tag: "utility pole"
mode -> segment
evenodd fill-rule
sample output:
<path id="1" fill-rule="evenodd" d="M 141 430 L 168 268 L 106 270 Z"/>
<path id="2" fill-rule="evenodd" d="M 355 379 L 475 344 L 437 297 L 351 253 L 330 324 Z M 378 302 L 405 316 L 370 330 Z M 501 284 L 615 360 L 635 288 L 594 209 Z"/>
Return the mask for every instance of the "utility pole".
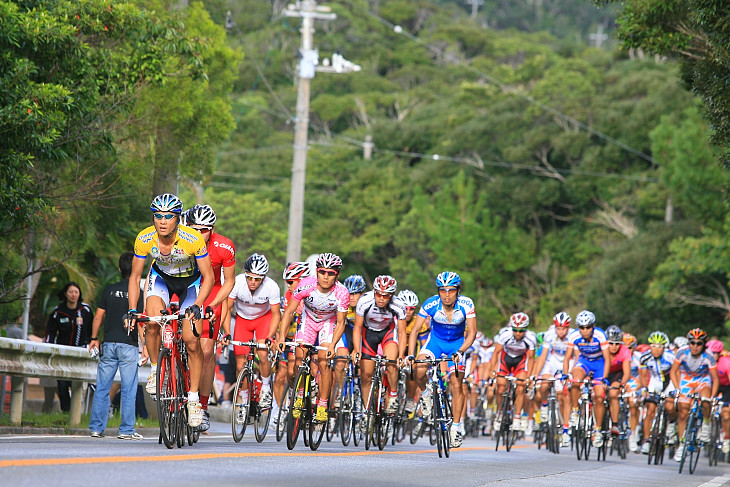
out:
<path id="1" fill-rule="evenodd" d="M 299 17 L 303 20 L 300 31 L 302 36 L 299 61 L 298 92 L 296 109 L 291 190 L 287 250 L 287 262 L 300 260 L 302 237 L 307 148 L 308 150 L 308 121 L 311 79 L 315 77 L 315 70 L 340 73 L 360 70 L 360 67 L 346 60 L 340 54 L 333 54 L 331 68 L 326 58 L 322 69 L 315 68 L 319 63 L 318 52 L 313 47 L 314 19 L 333 20 L 337 16 L 331 12 L 329 7 L 320 6 L 313 0 L 303 0 L 287 7 L 282 14 L 288 17 Z"/>
<path id="2" fill-rule="evenodd" d="M 596 49 L 601 49 L 604 41 L 608 40 L 608 35 L 604 33 L 602 24 L 598 24 L 597 31 L 598 32 L 589 34 L 589 38 L 594 44 Z"/>
<path id="3" fill-rule="evenodd" d="M 484 4 L 484 0 L 466 0 L 466 4 L 471 6 L 471 18 L 475 19 L 477 16 L 479 7 L 483 5 Z"/>

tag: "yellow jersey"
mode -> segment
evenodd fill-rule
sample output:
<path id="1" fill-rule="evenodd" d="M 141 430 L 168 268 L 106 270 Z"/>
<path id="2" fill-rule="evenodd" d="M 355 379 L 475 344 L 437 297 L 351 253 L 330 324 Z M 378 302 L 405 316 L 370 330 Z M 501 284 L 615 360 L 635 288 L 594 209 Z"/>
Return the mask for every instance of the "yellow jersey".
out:
<path id="1" fill-rule="evenodd" d="M 425 320 L 418 332 L 419 339 L 425 334 L 430 331 L 429 320 Z M 417 317 L 416 313 L 409 323 L 407 323 L 406 328 L 406 334 L 409 336 L 414 326 Z"/>
<path id="2" fill-rule="evenodd" d="M 178 225 L 176 230 L 175 241 L 169 254 L 161 254 L 159 247 L 159 236 L 154 226 L 150 226 L 141 231 L 135 239 L 134 248 L 134 256 L 145 259 L 148 254 L 153 257 L 155 267 L 167 276 L 177 278 L 190 277 L 198 272 L 197 259 L 203 258 L 208 255 L 206 243 L 200 232 L 188 226 Z"/>

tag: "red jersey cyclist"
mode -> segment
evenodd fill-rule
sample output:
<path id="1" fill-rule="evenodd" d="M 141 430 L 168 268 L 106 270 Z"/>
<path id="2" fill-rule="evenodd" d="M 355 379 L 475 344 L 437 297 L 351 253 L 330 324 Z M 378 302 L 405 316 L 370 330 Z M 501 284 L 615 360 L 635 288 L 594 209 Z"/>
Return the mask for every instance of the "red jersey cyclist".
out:
<path id="1" fill-rule="evenodd" d="M 608 346 L 610 365 L 607 381 L 609 385 L 609 409 L 612 426 L 611 427 L 611 434 L 615 436 L 619 435 L 620 431 L 618 426 L 619 412 L 619 395 L 626 386 L 630 378 L 630 374 L 632 355 L 631 351 L 628 347 L 624 345 L 624 334 L 618 326 L 612 325 L 605 329 Z"/>
<path id="2" fill-rule="evenodd" d="M 210 416 L 208 412 L 208 402 L 214 379 L 216 362 L 214 350 L 221 326 L 226 337 L 230 338 L 230 319 L 223 319 L 229 317 L 229 312 L 226 299 L 232 290 L 235 282 L 235 247 L 231 240 L 213 231 L 217 219 L 214 210 L 208 205 L 196 205 L 184 213 L 183 223 L 199 231 L 205 240 L 213 269 L 215 280 L 212 290 L 205 302 L 206 317 L 209 326 L 203 326 L 200 342 L 203 353 L 203 367 L 200 386 L 200 400 L 204 415 L 199 430 L 204 432 L 210 428 Z M 208 311 L 210 307 L 213 311 L 212 317 Z M 222 345 L 227 346 L 227 338 Z M 223 283 L 221 278 L 223 274 Z"/>
<path id="3" fill-rule="evenodd" d="M 316 356 L 320 372 L 319 383 L 319 397 L 316 414 L 316 422 L 326 422 L 328 418 L 327 406 L 332 382 L 332 370 L 327 365 L 327 359 L 335 355 L 335 348 L 344 331 L 349 302 L 349 292 L 337 279 L 342 267 L 342 261 L 339 256 L 331 253 L 321 253 L 316 260 L 316 276 L 307 277 L 301 280 L 285 310 L 280 325 L 278 347 L 283 350 L 288 329 L 299 305 L 303 304 L 300 328 L 296 334 L 296 342 L 312 345 L 318 344 L 328 350 L 320 350 Z M 301 412 L 303 398 L 298 397 L 293 405 L 295 418 Z M 305 350 L 299 346 L 296 351 L 296 367 L 300 364 L 305 354 Z"/>
<path id="4" fill-rule="evenodd" d="M 146 313 L 151 316 L 158 316 L 170 303 L 171 296 L 176 293 L 180 302 L 180 309 L 184 310 L 183 337 L 188 355 L 188 365 L 190 373 L 190 389 L 188 395 L 188 424 L 192 427 L 199 427 L 203 419 L 203 412 L 200 402 L 199 389 L 203 363 L 203 355 L 199 338 L 202 332 L 202 309 L 213 287 L 215 279 L 211 262 L 204 239 L 198 231 L 179 223 L 183 205 L 177 196 L 167 193 L 155 197 L 150 206 L 153 216 L 153 225 L 140 232 L 135 240 L 134 249 L 135 257 L 133 261 L 128 290 L 129 313 L 134 313 L 139 298 L 141 277 L 147 254 L 154 258 L 147 284 Z M 145 338 L 153 372 L 148 379 L 146 389 L 149 394 L 156 393 L 156 367 L 161 341 L 160 328 L 156 325 L 146 326 Z M 133 318 L 128 326 L 134 326 L 135 322 Z"/>

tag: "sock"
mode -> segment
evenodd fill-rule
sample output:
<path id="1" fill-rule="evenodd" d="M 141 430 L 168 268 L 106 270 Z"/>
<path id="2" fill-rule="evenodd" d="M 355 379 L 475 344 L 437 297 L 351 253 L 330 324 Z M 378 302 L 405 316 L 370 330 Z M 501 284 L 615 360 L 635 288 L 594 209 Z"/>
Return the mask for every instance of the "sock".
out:
<path id="1" fill-rule="evenodd" d="M 200 400 L 198 392 L 189 392 L 188 395 L 188 402 L 197 402 Z"/>
<path id="2" fill-rule="evenodd" d="M 393 391 L 392 389 L 390 392 L 389 390 L 389 396 L 392 398 L 397 397 L 397 390 Z"/>
<path id="3" fill-rule="evenodd" d="M 461 427 L 462 423 L 461 422 L 457 423 L 455 422 L 453 423 L 452 424 L 452 428 L 457 428 L 457 430 Z"/>
<path id="4" fill-rule="evenodd" d="M 271 378 L 271 376 L 267 377 L 261 377 L 262 386 L 266 388 L 270 388 Z"/>
<path id="5" fill-rule="evenodd" d="M 207 411 L 208 407 L 209 396 L 203 395 L 201 393 L 200 398 L 200 402 L 203 409 Z"/>
<path id="6" fill-rule="evenodd" d="M 320 399 L 317 404 L 318 407 L 322 407 L 326 408 L 328 404 L 328 399 Z"/>

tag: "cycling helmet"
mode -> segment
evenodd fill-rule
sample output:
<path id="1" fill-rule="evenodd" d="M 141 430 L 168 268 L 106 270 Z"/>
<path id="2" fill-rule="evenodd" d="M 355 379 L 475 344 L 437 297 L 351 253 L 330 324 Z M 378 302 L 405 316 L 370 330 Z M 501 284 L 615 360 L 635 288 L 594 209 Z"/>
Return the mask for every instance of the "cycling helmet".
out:
<path id="1" fill-rule="evenodd" d="M 553 324 L 557 327 L 569 327 L 571 324 L 571 318 L 569 314 L 565 312 L 559 312 L 554 316 L 553 320 Z"/>
<path id="2" fill-rule="evenodd" d="M 480 341 L 481 346 L 485 348 L 489 348 L 493 343 L 493 341 L 490 337 L 484 336 Z"/>
<path id="3" fill-rule="evenodd" d="M 397 281 L 392 277 L 388 275 L 381 275 L 376 277 L 373 283 L 373 287 L 374 291 L 382 293 L 394 294 L 397 288 Z"/>
<path id="4" fill-rule="evenodd" d="M 697 340 L 701 340 L 705 342 L 707 342 L 708 336 L 708 334 L 703 330 L 699 328 L 695 328 L 695 329 L 690 330 L 686 336 L 688 340 L 697 339 Z"/>
<path id="5" fill-rule="evenodd" d="M 514 314 L 510 317 L 509 324 L 510 327 L 520 329 L 526 329 L 529 325 L 529 316 L 524 313 L 520 312 Z"/>
<path id="6" fill-rule="evenodd" d="M 632 348 L 637 345 L 637 340 L 635 336 L 629 333 L 623 333 L 623 341 L 626 346 L 630 348 Z"/>
<path id="7" fill-rule="evenodd" d="M 436 285 L 438 288 L 455 286 L 453 287 L 460 287 L 461 283 L 461 279 L 458 273 L 448 271 L 444 271 L 437 275 L 436 280 Z"/>
<path id="8" fill-rule="evenodd" d="M 329 253 L 321 253 L 316 261 L 316 268 L 332 269 L 338 272 L 340 271 L 343 263 L 340 257 L 335 254 L 327 252 Z"/>
<path id="9" fill-rule="evenodd" d="M 283 273 L 283 280 L 291 280 L 300 279 L 306 277 L 310 274 L 310 268 L 309 263 L 305 262 L 296 262 L 296 261 L 288 264 Z"/>
<path id="10" fill-rule="evenodd" d="M 216 215 L 212 208 L 208 205 L 199 205 L 199 204 L 189 209 L 185 213 L 186 217 L 185 219 L 186 223 L 185 224 L 189 226 L 195 225 L 199 226 L 213 228 L 216 222 Z"/>
<path id="11" fill-rule="evenodd" d="M 183 204 L 181 200 L 176 195 L 168 193 L 165 193 L 154 197 L 151 203 L 150 208 L 152 212 L 171 212 L 179 214 L 182 212 Z"/>
<path id="12" fill-rule="evenodd" d="M 595 314 L 587 310 L 583 310 L 578 314 L 576 318 L 576 322 L 578 326 L 591 326 L 595 324 Z"/>
<path id="13" fill-rule="evenodd" d="M 406 307 L 417 307 L 419 303 L 419 299 L 415 292 L 406 289 L 402 291 L 398 294 L 398 298 L 403 301 Z"/>
<path id="14" fill-rule="evenodd" d="M 608 342 L 623 342 L 624 336 L 623 332 L 619 327 L 615 325 L 610 325 L 605 331 L 606 336 Z"/>
<path id="15" fill-rule="evenodd" d="M 661 345 L 666 347 L 669 343 L 669 339 L 667 335 L 660 331 L 656 331 L 649 335 L 647 342 L 651 345 Z"/>
<path id="16" fill-rule="evenodd" d="M 710 351 L 717 354 L 721 353 L 724 349 L 724 345 L 721 341 L 714 339 L 713 340 L 709 340 L 707 343 L 707 347 L 706 348 Z"/>
<path id="17" fill-rule="evenodd" d="M 678 348 L 681 348 L 688 345 L 689 341 L 686 337 L 682 336 L 678 336 L 673 340 L 673 344 Z"/>
<path id="18" fill-rule="evenodd" d="M 262 276 L 267 274 L 269 270 L 269 265 L 267 260 L 264 255 L 254 253 L 246 260 L 243 267 L 245 272 L 253 274 Z"/>
<path id="19" fill-rule="evenodd" d="M 484 334 L 480 331 L 478 329 L 475 335 L 475 341 L 478 340 L 482 340 L 480 339 L 484 338 Z"/>
<path id="20" fill-rule="evenodd" d="M 360 275 L 355 274 L 349 276 L 344 280 L 343 285 L 347 288 L 350 293 L 361 293 L 365 290 L 366 284 L 364 278 Z"/>

